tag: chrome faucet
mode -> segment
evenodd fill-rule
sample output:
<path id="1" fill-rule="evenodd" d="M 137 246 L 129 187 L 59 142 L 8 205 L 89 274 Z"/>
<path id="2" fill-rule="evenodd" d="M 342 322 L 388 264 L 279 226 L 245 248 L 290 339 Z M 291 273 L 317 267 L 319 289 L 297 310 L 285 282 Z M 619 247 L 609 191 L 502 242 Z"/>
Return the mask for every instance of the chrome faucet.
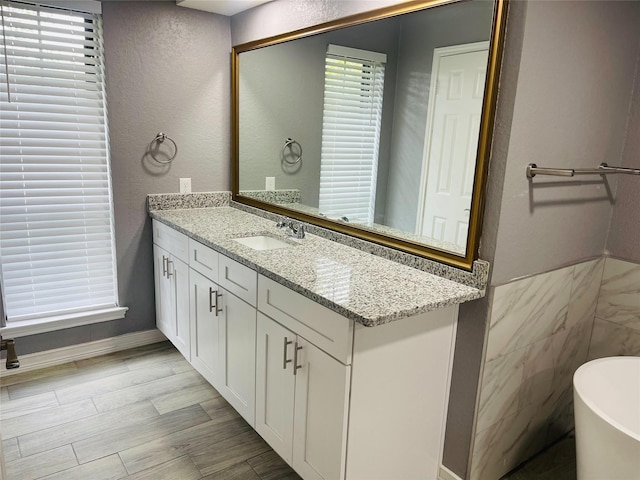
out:
<path id="1" fill-rule="evenodd" d="M 305 237 L 305 233 L 304 224 L 300 221 L 296 227 L 291 219 L 283 218 L 282 220 L 277 222 L 276 225 L 277 228 L 286 228 L 285 233 L 288 236 L 293 237 L 298 239 L 302 239 Z"/>

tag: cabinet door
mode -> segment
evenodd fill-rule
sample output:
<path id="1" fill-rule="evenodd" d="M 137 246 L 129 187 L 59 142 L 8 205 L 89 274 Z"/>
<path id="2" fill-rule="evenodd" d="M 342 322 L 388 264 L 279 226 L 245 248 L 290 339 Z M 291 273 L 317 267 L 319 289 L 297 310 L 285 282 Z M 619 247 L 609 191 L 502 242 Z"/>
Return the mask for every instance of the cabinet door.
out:
<path id="1" fill-rule="evenodd" d="M 171 290 L 171 283 L 166 274 L 166 267 L 169 255 L 164 249 L 154 244 L 153 248 L 154 252 L 154 269 L 155 291 L 156 317 L 156 323 L 157 327 L 170 341 L 174 342 L 175 335 L 171 319 L 173 307 L 172 308 L 173 298 Z"/>
<path id="2" fill-rule="evenodd" d="M 292 458 L 293 430 L 293 414 L 295 378 L 293 374 L 293 361 L 285 362 L 293 358 L 293 345 L 295 341 L 295 335 L 291 332 L 262 314 L 258 312 L 256 358 L 256 421 L 255 429 L 286 462 L 291 464 Z"/>
<path id="3" fill-rule="evenodd" d="M 255 426 L 255 369 L 256 323 L 256 308 L 220 287 L 218 300 L 221 310 L 221 343 L 220 348 L 221 362 L 221 384 L 219 390 L 224 397 L 244 418 L 250 425 Z"/>
<path id="4" fill-rule="evenodd" d="M 297 355 L 299 368 L 296 373 L 294 417 L 293 468 L 306 480 L 335 480 L 344 478 L 346 457 L 346 442 L 349 382 L 350 376 L 350 367 L 344 365 L 299 336 L 296 345 L 299 349 Z"/>
<path id="5" fill-rule="evenodd" d="M 217 311 L 216 296 L 219 286 L 191 268 L 189 275 L 190 290 L 191 342 L 191 362 L 195 369 L 210 383 L 215 387 L 219 389 L 220 381 L 220 355 L 219 351 L 220 337 L 219 333 L 221 313 Z"/>
<path id="6" fill-rule="evenodd" d="M 190 361 L 190 341 L 189 296 L 189 272 L 187 264 L 180 260 L 175 256 L 171 255 L 167 263 L 167 275 L 171 282 L 171 291 L 173 299 L 171 318 L 174 335 L 173 343 L 188 361 Z"/>

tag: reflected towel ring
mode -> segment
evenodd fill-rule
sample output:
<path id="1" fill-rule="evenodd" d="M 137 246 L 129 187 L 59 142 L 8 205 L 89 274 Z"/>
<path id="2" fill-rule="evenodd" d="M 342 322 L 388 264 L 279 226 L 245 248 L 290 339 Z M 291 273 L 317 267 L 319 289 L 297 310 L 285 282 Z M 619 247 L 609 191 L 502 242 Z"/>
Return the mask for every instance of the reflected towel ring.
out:
<path id="1" fill-rule="evenodd" d="M 303 152 L 302 148 L 300 143 L 288 137 L 285 141 L 282 151 L 282 155 L 283 161 L 289 165 L 294 165 L 298 164 L 301 160 Z M 292 161 L 288 159 L 290 158 L 284 153 L 288 146 L 296 159 Z M 297 145 L 299 150 L 299 154 L 293 153 L 292 145 Z"/>
<path id="2" fill-rule="evenodd" d="M 170 164 L 175 158 L 177 156 L 178 150 L 177 144 L 174 140 L 164 133 L 160 132 L 156 136 L 149 145 L 150 149 L 150 154 L 153 159 L 157 162 L 163 164 Z M 156 158 L 153 148 L 153 144 L 157 142 L 157 143 L 162 144 L 165 140 L 169 140 L 173 144 L 174 152 L 172 156 L 166 159 L 160 159 Z"/>

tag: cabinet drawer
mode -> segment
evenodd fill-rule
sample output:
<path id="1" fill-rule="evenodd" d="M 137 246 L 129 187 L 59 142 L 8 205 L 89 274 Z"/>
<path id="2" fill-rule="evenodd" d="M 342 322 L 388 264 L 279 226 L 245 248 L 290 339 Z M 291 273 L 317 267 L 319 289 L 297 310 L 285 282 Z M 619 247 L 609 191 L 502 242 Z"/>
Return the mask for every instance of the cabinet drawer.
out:
<path id="1" fill-rule="evenodd" d="M 278 322 L 315 345 L 348 366 L 351 362 L 351 356 L 353 340 L 353 321 L 348 319 L 325 307 L 260 274 L 258 284 L 258 309 Z"/>
<path id="2" fill-rule="evenodd" d="M 251 305 L 256 307 L 257 278 L 257 272 L 223 255 L 219 255 L 219 274 L 217 283 L 224 288 Z"/>
<path id="3" fill-rule="evenodd" d="M 190 238 L 188 239 L 189 253 L 189 266 L 209 279 L 217 283 L 218 282 L 219 254 L 214 250 Z"/>
<path id="4" fill-rule="evenodd" d="M 189 262 L 188 247 L 188 237 L 170 227 L 159 222 L 154 219 L 152 223 L 153 225 L 153 240 L 155 244 L 163 248 L 173 255 L 177 257 L 185 262 Z"/>

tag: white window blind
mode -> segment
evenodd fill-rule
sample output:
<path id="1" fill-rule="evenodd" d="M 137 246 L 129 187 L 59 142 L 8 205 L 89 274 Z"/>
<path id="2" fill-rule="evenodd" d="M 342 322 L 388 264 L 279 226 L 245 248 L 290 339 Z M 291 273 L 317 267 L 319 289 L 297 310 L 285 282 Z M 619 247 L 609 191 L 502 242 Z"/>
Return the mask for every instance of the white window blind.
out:
<path id="1" fill-rule="evenodd" d="M 3 292 L 8 322 L 96 311 L 117 306 L 117 295 L 104 79 L 101 16 L 15 2 L 2 2 L 2 37 L 0 41 L 0 257 Z"/>
<path id="2" fill-rule="evenodd" d="M 325 77 L 320 179 L 319 209 L 321 213 L 330 217 L 345 217 L 351 222 L 372 224 L 374 216 L 379 143 L 383 98 L 384 73 L 387 55 L 333 45 L 329 45 L 325 61 Z"/>

